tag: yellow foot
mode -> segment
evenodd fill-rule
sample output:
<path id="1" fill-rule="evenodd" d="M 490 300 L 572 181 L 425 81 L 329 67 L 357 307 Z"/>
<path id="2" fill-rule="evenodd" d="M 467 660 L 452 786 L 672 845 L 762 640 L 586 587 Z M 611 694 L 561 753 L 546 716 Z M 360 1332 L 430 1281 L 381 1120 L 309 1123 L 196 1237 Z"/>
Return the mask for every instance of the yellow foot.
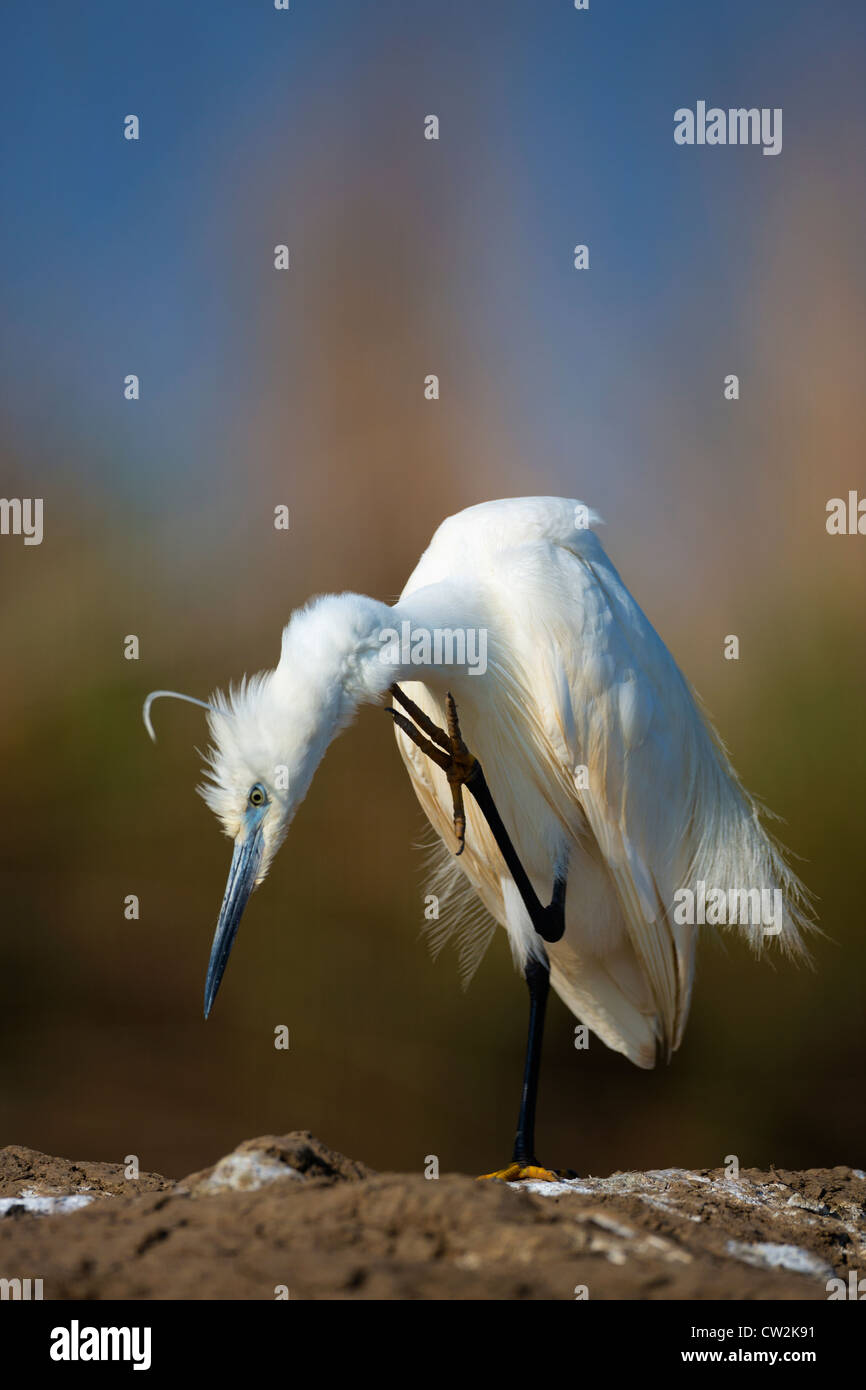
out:
<path id="1" fill-rule="evenodd" d="M 559 1181 L 564 1175 L 536 1165 L 527 1165 L 523 1166 L 513 1161 L 509 1166 L 503 1169 L 479 1176 L 476 1180 L 497 1180 L 507 1182 L 515 1182 L 527 1180 L 546 1181 Z"/>

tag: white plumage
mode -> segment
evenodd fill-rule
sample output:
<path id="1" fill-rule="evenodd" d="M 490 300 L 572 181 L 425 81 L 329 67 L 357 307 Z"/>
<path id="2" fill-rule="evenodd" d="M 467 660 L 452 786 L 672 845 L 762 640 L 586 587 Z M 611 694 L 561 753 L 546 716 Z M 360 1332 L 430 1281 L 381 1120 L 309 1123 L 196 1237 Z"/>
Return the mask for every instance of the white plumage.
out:
<path id="1" fill-rule="evenodd" d="M 481 763 L 494 801 L 541 902 L 549 901 L 555 874 L 568 868 L 564 937 L 547 946 L 553 987 L 575 1015 L 611 1047 L 645 1068 L 680 1044 L 691 999 L 697 927 L 677 924 L 672 910 L 677 890 L 702 882 L 717 888 L 780 890 L 785 910 L 777 940 L 785 952 L 804 955 L 801 932 L 808 923 L 803 890 L 760 823 L 757 806 L 738 781 L 725 752 L 669 652 L 629 593 L 591 528 L 598 518 L 575 500 L 524 497 L 484 503 L 442 523 L 394 607 L 354 594 L 321 597 L 294 615 L 284 632 L 278 667 L 213 700 L 209 719 L 213 740 L 205 795 L 237 846 L 211 961 L 206 1008 L 210 1008 L 249 890 L 262 881 L 327 747 L 363 702 L 385 702 L 392 681 L 444 728 L 446 690 L 454 693 L 465 743 Z M 465 852 L 457 859 L 450 788 L 442 771 L 398 728 L 397 745 L 444 856 L 434 886 L 452 913 L 433 926 L 434 948 L 457 930 L 464 975 L 474 970 L 497 922 L 506 928 L 517 965 L 543 950 L 484 817 L 468 795 Z M 465 664 L 386 664 L 384 634 L 407 622 L 412 630 L 474 630 L 486 634 L 488 666 L 482 675 Z M 758 952 L 765 945 L 762 925 L 741 928 Z"/>
<path id="2" fill-rule="evenodd" d="M 565 937 L 547 946 L 553 987 L 570 1009 L 612 1048 L 645 1068 L 680 1045 L 692 990 L 697 927 L 675 925 L 672 911 L 676 890 L 700 882 L 719 887 L 781 889 L 785 908 L 779 943 L 790 953 L 803 954 L 804 892 L 759 821 L 758 808 L 740 784 L 723 748 L 669 652 L 629 593 L 592 529 L 575 527 L 587 515 L 580 503 L 554 498 L 507 499 L 470 508 L 442 523 L 397 604 L 411 609 L 413 596 L 458 578 L 467 598 L 464 620 L 488 629 L 488 676 L 448 673 L 467 746 L 481 761 L 492 794 L 541 901 L 549 900 L 556 864 L 569 861 Z M 421 805 L 448 851 L 446 874 L 465 875 L 492 918 L 506 927 L 518 965 L 541 945 L 481 814 L 469 798 L 465 852 L 455 861 L 450 793 L 443 773 L 398 729 L 398 742 Z M 442 726 L 442 684 L 424 675 L 424 683 L 405 684 L 406 692 Z M 474 939 L 464 939 L 464 963 L 473 970 L 490 935 L 481 921 Z M 764 946 L 763 928 L 758 923 L 743 928 L 756 952 Z M 440 947 L 447 933 L 434 930 L 435 944 Z"/>

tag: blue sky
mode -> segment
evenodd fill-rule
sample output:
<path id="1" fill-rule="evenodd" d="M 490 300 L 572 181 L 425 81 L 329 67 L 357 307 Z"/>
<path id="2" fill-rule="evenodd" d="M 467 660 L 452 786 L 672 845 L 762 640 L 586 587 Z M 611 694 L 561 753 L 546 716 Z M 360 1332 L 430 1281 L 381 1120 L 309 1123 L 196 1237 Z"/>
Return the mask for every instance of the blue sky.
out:
<path id="1" fill-rule="evenodd" d="M 566 470 L 576 450 L 604 449 L 610 472 L 626 490 L 641 462 L 641 419 L 662 370 L 701 371 L 697 326 L 720 350 L 735 345 L 767 218 L 795 192 L 816 160 L 843 162 L 863 131 L 864 8 L 853 4 L 593 4 L 580 14 L 567 3 L 316 4 L 295 0 L 288 14 L 264 4 L 14 5 L 7 11 L 1 159 L 6 197 L 0 236 L 7 444 L 17 468 L 63 469 L 68 458 L 85 484 L 157 507 L 166 479 L 192 483 L 232 460 L 255 402 L 261 364 L 257 305 L 242 263 L 259 254 L 272 229 L 262 211 L 271 198 L 311 263 L 316 247 L 303 245 L 310 171 L 334 169 L 334 198 L 342 172 L 381 180 L 379 135 L 403 123 L 414 141 L 420 115 L 434 109 L 442 119 L 437 217 L 456 248 L 442 321 L 498 382 L 520 448 Z M 673 110 L 701 98 L 711 102 L 784 107 L 784 151 L 774 160 L 754 150 L 683 150 L 672 143 Z M 128 369 L 138 371 L 146 388 L 133 424 L 117 384 Z M 592 275 L 577 283 L 568 251 L 578 239 L 591 244 Z M 387 185 L 395 199 L 417 195 L 418 182 L 404 163 Z M 140 114 L 143 138 L 133 146 L 121 138 L 126 113 Z M 240 231 L 248 202 L 250 240 Z"/>

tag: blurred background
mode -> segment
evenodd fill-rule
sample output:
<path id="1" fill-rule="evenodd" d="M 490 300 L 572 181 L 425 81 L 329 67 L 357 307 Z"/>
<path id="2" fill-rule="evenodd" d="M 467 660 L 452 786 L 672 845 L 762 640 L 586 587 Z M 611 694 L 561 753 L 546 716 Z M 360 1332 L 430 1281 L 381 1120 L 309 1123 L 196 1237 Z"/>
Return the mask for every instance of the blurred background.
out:
<path id="1" fill-rule="evenodd" d="M 203 978 L 231 849 L 195 790 L 206 736 L 201 710 L 162 704 L 155 749 L 141 727 L 141 700 L 155 686 L 199 695 L 277 660 L 281 625 L 310 594 L 347 588 L 393 600 L 441 518 L 482 499 L 527 493 L 575 496 L 603 513 L 608 552 L 711 711 L 749 788 L 785 819 L 777 830 L 818 902 L 817 973 L 756 963 L 737 941 L 703 947 L 686 1041 L 669 1066 L 644 1074 L 597 1042 L 575 1052 L 571 1014 L 551 1000 L 540 1101 L 539 1157 L 586 1172 L 663 1165 L 864 1165 L 864 537 L 827 535 L 826 501 L 865 486 L 864 8 L 780 0 L 612 6 L 508 0 L 260 5 L 199 3 L 8 5 L 4 17 L 0 495 L 45 498 L 42 546 L 0 536 L 0 1139 L 76 1158 L 124 1159 L 179 1177 L 253 1135 L 304 1128 L 374 1167 L 419 1169 L 432 1152 L 446 1169 L 480 1172 L 508 1160 L 516 1117 L 526 1025 L 526 994 L 500 933 L 466 994 L 449 949 L 432 965 L 423 941 L 423 821 L 382 713 L 368 709 L 329 752 L 264 889 L 251 901 L 212 1020 L 202 1022 Z M 697 103 L 784 108 L 783 152 L 674 145 L 673 111 Z M 275 244 L 290 246 L 291 271 L 273 270 Z M 590 245 L 590 271 L 572 269 L 576 243 Z M 740 375 L 741 400 L 723 400 L 726 374 Z M 441 118 L 439 143 L 423 140 L 426 114 Z M 141 377 L 141 400 L 123 400 L 127 373 Z M 739 635 L 740 661 L 723 660 L 724 636 Z M 441 400 L 424 400 L 426 374 L 440 375 Z M 142 122 L 137 144 L 122 138 L 128 113 Z M 290 507 L 290 531 L 273 530 L 276 505 Z M 276 1025 L 290 1028 L 290 1051 L 273 1049 Z M 139 895 L 140 920 L 124 919 L 126 895 Z M 140 638 L 140 660 L 123 659 L 128 634 Z"/>

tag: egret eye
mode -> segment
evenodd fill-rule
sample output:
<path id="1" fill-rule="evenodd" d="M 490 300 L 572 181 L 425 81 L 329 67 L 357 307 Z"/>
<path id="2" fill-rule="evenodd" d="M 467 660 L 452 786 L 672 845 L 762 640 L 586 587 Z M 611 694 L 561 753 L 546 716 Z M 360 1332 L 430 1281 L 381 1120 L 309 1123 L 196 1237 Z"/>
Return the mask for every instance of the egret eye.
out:
<path id="1" fill-rule="evenodd" d="M 255 784 L 251 790 L 249 796 L 249 804 L 255 807 L 263 806 L 267 800 L 267 797 L 264 788 L 259 784 Z"/>

